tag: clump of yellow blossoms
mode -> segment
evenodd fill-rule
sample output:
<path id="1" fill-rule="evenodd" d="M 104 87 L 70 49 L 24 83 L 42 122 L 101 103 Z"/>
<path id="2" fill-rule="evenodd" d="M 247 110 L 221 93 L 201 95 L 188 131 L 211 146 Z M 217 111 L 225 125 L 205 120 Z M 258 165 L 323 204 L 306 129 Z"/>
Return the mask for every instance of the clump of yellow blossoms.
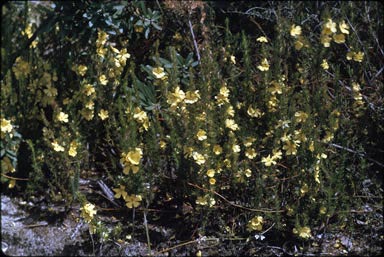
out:
<path id="1" fill-rule="evenodd" d="M 131 170 L 134 174 L 138 172 L 139 171 L 139 167 L 140 161 L 142 157 L 142 149 L 137 147 L 133 150 L 128 152 L 129 153 L 123 153 L 120 162 L 123 166 L 124 167 L 123 172 L 124 174 L 128 175 Z"/>
<path id="2" fill-rule="evenodd" d="M 311 237 L 311 229 L 309 227 L 305 226 L 303 227 L 299 227 L 298 229 L 294 228 L 293 231 L 294 234 L 298 234 L 298 236 L 302 238 L 307 239 Z"/>
<path id="3" fill-rule="evenodd" d="M 94 216 L 97 212 L 94 205 L 90 203 L 87 203 L 81 207 L 81 215 L 85 220 L 88 223 L 90 223 L 93 219 Z"/>
<path id="4" fill-rule="evenodd" d="M 364 57 L 364 53 L 360 51 L 359 52 L 353 51 L 349 51 L 346 56 L 346 59 L 350 61 L 351 60 L 353 60 L 357 62 L 362 62 L 362 61 Z"/>
<path id="5" fill-rule="evenodd" d="M 330 18 L 323 24 L 321 33 L 320 40 L 324 47 L 330 47 L 330 44 L 332 40 L 332 38 L 335 43 L 340 44 L 345 43 L 345 34 L 349 35 L 349 26 L 344 22 L 346 21 L 341 21 L 339 24 L 339 29 L 341 33 L 337 33 L 337 24 Z"/>
<path id="6" fill-rule="evenodd" d="M 134 194 L 128 195 L 125 189 L 125 186 L 121 185 L 120 184 L 119 188 L 115 188 L 112 190 L 116 193 L 114 197 L 118 199 L 118 198 L 122 197 L 125 201 L 128 208 L 135 208 L 139 206 L 142 199 L 141 195 L 136 195 Z"/>

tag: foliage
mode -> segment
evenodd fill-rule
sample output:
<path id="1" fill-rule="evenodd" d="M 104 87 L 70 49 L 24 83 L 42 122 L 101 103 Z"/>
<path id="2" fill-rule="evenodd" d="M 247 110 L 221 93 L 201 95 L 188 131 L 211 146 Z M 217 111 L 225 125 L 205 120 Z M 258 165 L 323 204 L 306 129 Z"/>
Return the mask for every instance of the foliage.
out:
<path id="1" fill-rule="evenodd" d="M 255 3 L 241 2 L 236 7 L 218 2 L 194 5 L 184 12 L 172 8 L 169 2 L 115 1 L 103 3 L 84 1 L 64 2 L 7 2 L 2 8 L 1 139 L 2 183 L 16 183 L 9 174 L 19 168 L 22 177 L 29 179 L 25 186 L 16 184 L 16 188 L 30 196 L 47 191 L 52 200 L 66 199 L 69 205 L 78 199 L 82 205 L 82 214 L 88 223 L 100 224 L 94 231 L 104 231 L 92 204 L 78 193 L 78 179 L 103 179 L 128 209 L 157 207 L 166 209 L 171 198 L 180 205 L 190 205 L 194 210 L 189 220 L 198 223 L 201 234 L 216 226 L 218 234 L 253 235 L 275 224 L 274 229 L 294 234 L 303 239 L 310 239 L 317 228 L 336 215 L 342 226 L 350 209 L 356 206 L 363 179 L 383 166 L 377 158 L 383 144 L 376 139 L 383 137 L 383 63 L 382 38 L 377 37 L 383 28 L 383 19 L 376 2 L 315 2 L 305 3 L 301 2 Z M 16 158 L 19 141 L 25 142 L 30 154 Z M 29 168 L 21 170 L 22 164 L 30 159 Z M 235 19 L 240 19 L 245 26 L 237 28 Z M 13 130 L 11 120 L 19 134 Z"/>

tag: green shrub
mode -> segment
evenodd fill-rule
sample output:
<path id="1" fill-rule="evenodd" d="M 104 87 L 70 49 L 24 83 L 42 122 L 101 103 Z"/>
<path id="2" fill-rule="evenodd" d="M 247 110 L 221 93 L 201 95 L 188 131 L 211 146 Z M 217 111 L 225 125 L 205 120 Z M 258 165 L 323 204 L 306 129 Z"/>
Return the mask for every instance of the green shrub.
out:
<path id="1" fill-rule="evenodd" d="M 378 3 L 322 3 L 324 12 L 311 2 L 305 9 L 302 3 L 284 2 L 248 9 L 253 3 L 242 3 L 232 13 L 247 24 L 243 30 L 233 29 L 233 19 L 218 20 L 220 9 L 213 3 L 191 8 L 189 18 L 163 3 L 128 2 L 100 4 L 79 1 L 69 3 L 55 2 L 55 6 L 9 3 L 3 6 L 2 61 L 2 124 L 2 182 L 13 186 L 15 180 L 9 174 L 17 167 L 15 155 L 20 140 L 26 142 L 32 155 L 26 190 L 28 195 L 39 194 L 48 188 L 53 200 L 81 201 L 84 219 L 91 223 L 95 217 L 94 205 L 78 193 L 78 180 L 96 174 L 96 179 L 104 179 L 128 208 L 147 208 L 159 202 L 165 208 L 163 196 L 193 206 L 192 220 L 199 223 L 201 234 L 208 226 L 217 228 L 219 234 L 249 235 L 273 226 L 278 230 L 292 232 L 305 239 L 312 237 L 315 228 L 337 213 L 342 225 L 349 209 L 359 205 L 357 199 L 362 181 L 372 169 L 382 166 L 371 149 L 381 145 L 374 139 L 383 132 L 382 81 L 382 47 L 377 35 L 382 26 L 382 15 L 375 8 Z M 14 22 L 19 13 L 27 14 L 22 22 Z M 16 125 L 21 136 L 13 132 L 10 121 Z M 356 8 L 362 8 L 363 12 L 355 13 Z M 180 28 L 177 20 L 185 21 Z M 38 12 L 41 20 L 33 16 Z"/>

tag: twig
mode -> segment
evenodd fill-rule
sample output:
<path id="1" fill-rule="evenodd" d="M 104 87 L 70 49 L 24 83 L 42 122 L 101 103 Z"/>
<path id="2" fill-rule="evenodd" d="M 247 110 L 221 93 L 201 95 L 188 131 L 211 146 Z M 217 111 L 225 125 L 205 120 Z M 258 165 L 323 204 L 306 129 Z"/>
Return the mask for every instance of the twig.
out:
<path id="1" fill-rule="evenodd" d="M 148 224 L 146 216 L 146 211 L 143 212 L 144 218 L 144 224 L 146 233 L 147 241 L 148 248 L 149 254 L 149 256 L 152 256 L 151 247 L 150 239 L 149 235 Z"/>
<path id="2" fill-rule="evenodd" d="M 356 154 L 364 158 L 365 158 L 370 161 L 373 162 L 378 165 L 382 167 L 384 167 L 384 164 L 381 163 L 365 155 L 367 154 L 363 153 L 362 153 L 349 148 L 332 143 L 330 145 L 336 148 L 345 150 L 346 151 Z"/>
<path id="3" fill-rule="evenodd" d="M 362 96 L 366 102 L 367 102 L 369 107 L 370 107 L 372 111 L 375 111 L 375 107 L 374 104 L 369 101 L 367 96 L 363 95 Z M 344 87 L 349 91 L 352 91 L 351 87 L 349 87 L 346 85 L 340 80 L 338 80 L 338 83 Z M 333 78 L 336 76 L 330 72 L 326 70 L 325 72 Z"/>
<path id="4" fill-rule="evenodd" d="M 197 243 L 197 240 L 191 240 L 193 241 L 188 241 L 174 246 L 169 248 L 164 249 L 158 252 L 156 252 L 155 256 L 156 254 L 156 256 L 162 253 L 167 252 L 173 249 L 183 246 L 194 243 Z"/>
<path id="5" fill-rule="evenodd" d="M 26 181 L 30 179 L 26 178 L 18 178 L 9 176 L 2 173 L 1 175 L 7 178 L 15 180 L 21 180 Z"/>
<path id="6" fill-rule="evenodd" d="M 198 47 L 194 33 L 192 25 L 190 18 L 188 21 L 190 29 L 192 35 L 193 41 L 197 56 L 199 64 L 201 63 L 199 50 Z"/>
<path id="7" fill-rule="evenodd" d="M 257 212 L 274 213 L 280 212 L 284 212 L 284 210 L 267 210 L 250 208 L 246 207 L 233 203 L 220 194 L 213 190 L 206 189 L 194 184 L 188 182 L 189 185 L 197 188 L 207 192 L 210 192 L 218 196 L 226 202 L 231 205 L 235 207 L 251 211 Z"/>

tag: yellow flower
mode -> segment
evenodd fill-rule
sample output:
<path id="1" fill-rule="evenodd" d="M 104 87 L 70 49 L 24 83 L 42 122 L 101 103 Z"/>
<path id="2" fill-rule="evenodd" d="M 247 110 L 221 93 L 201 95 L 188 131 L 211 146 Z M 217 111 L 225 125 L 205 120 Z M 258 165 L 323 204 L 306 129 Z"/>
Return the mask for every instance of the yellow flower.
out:
<path id="1" fill-rule="evenodd" d="M 334 41 L 339 44 L 344 43 L 345 43 L 345 38 L 344 34 L 334 34 L 333 37 Z"/>
<path id="2" fill-rule="evenodd" d="M 142 199 L 141 195 L 136 195 L 132 194 L 130 195 L 125 198 L 126 204 L 127 207 L 130 208 L 135 208 L 139 206 L 141 201 L 142 201 Z"/>
<path id="3" fill-rule="evenodd" d="M 118 199 L 118 198 L 123 197 L 123 199 L 126 199 L 127 197 L 127 192 L 125 190 L 125 186 L 120 185 L 119 188 L 114 188 L 113 191 L 115 191 L 116 194 L 113 196 Z"/>
<path id="4" fill-rule="evenodd" d="M 219 145 L 214 145 L 213 150 L 213 151 L 216 155 L 220 155 L 222 152 L 222 147 Z"/>
<path id="5" fill-rule="evenodd" d="M 261 216 L 256 216 L 250 220 L 247 226 L 247 229 L 250 231 L 254 230 L 259 231 L 263 230 L 262 229 L 263 221 L 263 217 Z"/>
<path id="6" fill-rule="evenodd" d="M 325 70 L 329 69 L 329 67 L 328 63 L 326 59 L 323 59 L 322 62 L 321 67 Z"/>
<path id="7" fill-rule="evenodd" d="M 300 191 L 301 195 L 303 195 L 307 193 L 309 189 L 308 185 L 305 183 L 301 186 Z"/>
<path id="8" fill-rule="evenodd" d="M 146 112 L 142 110 L 141 109 L 140 107 L 136 107 L 133 112 L 133 118 L 137 120 L 138 122 L 142 124 L 143 128 L 146 130 L 148 130 L 150 123 L 149 124 L 149 119 Z M 129 109 L 128 108 L 126 112 L 127 114 L 129 113 Z"/>
<path id="9" fill-rule="evenodd" d="M 84 76 L 88 68 L 84 65 L 79 65 L 77 69 L 78 73 L 82 76 Z"/>
<path id="10" fill-rule="evenodd" d="M 29 62 L 25 61 L 20 57 L 17 57 L 15 61 L 15 65 L 16 66 L 12 67 L 12 71 L 13 71 L 17 80 L 18 80 L 21 78 L 25 77 L 31 72 L 31 68 L 29 64 Z"/>
<path id="11" fill-rule="evenodd" d="M 128 53 L 126 49 L 122 49 L 118 54 L 116 57 L 120 63 L 121 65 L 125 65 L 126 64 L 126 60 L 129 58 L 130 58 L 131 55 Z"/>
<path id="12" fill-rule="evenodd" d="M 241 151 L 241 150 L 240 146 L 235 144 L 235 145 L 232 146 L 232 149 L 234 153 L 237 153 Z"/>
<path id="13" fill-rule="evenodd" d="M 245 172 L 245 176 L 247 177 L 251 177 L 252 173 L 253 172 L 249 169 L 246 169 Z"/>
<path id="14" fill-rule="evenodd" d="M 322 34 L 320 38 L 320 40 L 324 47 L 328 47 L 326 48 L 330 47 L 330 42 L 331 44 L 332 39 L 329 35 L 323 34 Z"/>
<path id="15" fill-rule="evenodd" d="M 95 206 L 93 204 L 89 203 L 88 203 L 81 207 L 81 216 L 85 219 L 87 223 L 90 223 L 92 220 L 94 216 L 97 212 L 98 211 L 94 210 Z"/>
<path id="16" fill-rule="evenodd" d="M 84 93 L 88 96 L 89 96 L 95 93 L 95 88 L 90 84 L 86 84 L 84 87 Z"/>
<path id="17" fill-rule="evenodd" d="M 135 32 L 140 33 L 142 33 L 144 31 L 144 27 L 143 26 L 135 25 L 134 24 L 134 28 Z"/>
<path id="18" fill-rule="evenodd" d="M 207 198 L 205 197 L 199 196 L 198 198 L 197 196 L 196 203 L 196 204 L 200 205 L 204 205 L 203 206 L 208 204 Z"/>
<path id="19" fill-rule="evenodd" d="M 225 126 L 233 131 L 235 131 L 239 129 L 239 127 L 235 122 L 233 119 L 226 119 L 225 124 Z"/>
<path id="20" fill-rule="evenodd" d="M 268 39 L 266 37 L 262 36 L 260 37 L 259 37 L 255 40 L 262 43 L 268 43 Z"/>
<path id="21" fill-rule="evenodd" d="M 99 78 L 99 81 L 101 85 L 107 85 L 108 81 L 108 80 L 105 75 L 101 75 Z"/>
<path id="22" fill-rule="evenodd" d="M 157 79 L 162 79 L 162 80 L 166 78 L 166 73 L 165 73 L 163 68 L 161 67 L 157 67 L 152 69 L 152 73 L 155 77 Z"/>
<path id="23" fill-rule="evenodd" d="M 285 132 L 282 137 L 279 139 L 283 142 L 285 142 L 291 139 L 291 134 L 288 134 L 288 136 Z"/>
<path id="24" fill-rule="evenodd" d="M 124 167 L 123 172 L 126 175 L 128 175 L 131 170 L 133 174 L 136 174 L 139 170 L 139 166 L 130 164 L 128 163 L 123 164 Z"/>
<path id="25" fill-rule="evenodd" d="M 283 147 L 284 150 L 286 150 L 286 155 L 296 155 L 297 153 L 297 146 L 299 146 L 299 144 L 297 140 L 292 140 L 294 141 L 286 141 L 284 146 Z"/>
<path id="26" fill-rule="evenodd" d="M 255 109 L 250 105 L 247 110 L 247 114 L 251 116 L 252 117 L 253 117 L 257 118 L 262 116 L 264 114 L 260 111 L 261 110 L 257 108 Z"/>
<path id="27" fill-rule="evenodd" d="M 257 140 L 253 137 L 247 137 L 244 141 L 244 146 L 249 147 L 251 146 L 254 141 L 255 141 Z"/>
<path id="28" fill-rule="evenodd" d="M 297 39 L 294 44 L 295 49 L 297 50 L 301 50 L 303 48 L 304 44 L 304 42 L 302 40 L 298 39 Z"/>
<path id="29" fill-rule="evenodd" d="M 299 112 L 295 112 L 295 117 L 297 122 L 305 122 L 308 117 L 308 114 L 307 113 L 302 111 L 297 111 Z"/>
<path id="30" fill-rule="evenodd" d="M 245 150 L 245 156 L 250 159 L 254 159 L 257 155 L 256 151 L 252 148 L 249 148 Z"/>
<path id="31" fill-rule="evenodd" d="M 57 152 L 62 152 L 64 151 L 64 147 L 63 147 L 57 143 L 56 139 L 55 141 L 54 141 L 50 144 L 52 145 L 54 150 Z"/>
<path id="32" fill-rule="evenodd" d="M 199 90 L 194 90 L 196 91 L 187 91 L 185 95 L 184 102 L 187 104 L 192 104 L 198 101 L 199 98 L 200 100 L 200 97 Z"/>
<path id="33" fill-rule="evenodd" d="M 96 42 L 97 45 L 100 46 L 105 44 L 108 37 L 108 34 L 103 31 L 98 31 L 98 38 Z"/>
<path id="34" fill-rule="evenodd" d="M 265 58 L 264 58 L 261 63 L 262 64 L 257 67 L 257 68 L 262 71 L 268 71 L 269 69 L 269 64 L 267 59 Z"/>
<path id="35" fill-rule="evenodd" d="M 68 153 L 70 156 L 75 157 L 77 154 L 77 149 L 78 145 L 76 141 L 72 141 L 70 144 L 70 149 L 69 147 Z"/>
<path id="36" fill-rule="evenodd" d="M 209 181 L 210 184 L 213 185 L 216 183 L 216 179 L 214 178 L 210 178 Z"/>
<path id="37" fill-rule="evenodd" d="M 337 32 L 336 23 L 331 20 L 333 19 L 328 19 L 327 23 L 325 24 L 325 28 L 332 32 L 332 33 L 336 33 Z"/>
<path id="38" fill-rule="evenodd" d="M 94 115 L 93 110 L 87 109 L 83 109 L 81 113 L 85 119 L 89 121 L 93 119 Z"/>
<path id="39" fill-rule="evenodd" d="M 100 47 L 101 48 L 97 48 L 96 51 L 97 55 L 103 58 L 104 58 L 105 55 L 107 50 L 106 48 Z"/>
<path id="40" fill-rule="evenodd" d="M 32 25 L 30 24 L 28 24 L 24 30 L 24 31 L 21 32 L 22 35 L 26 35 L 28 39 L 32 37 L 33 33 L 32 32 Z"/>
<path id="41" fill-rule="evenodd" d="M 362 61 L 364 57 L 364 53 L 360 51 L 358 52 L 354 52 L 353 56 L 353 60 L 357 62 L 362 62 Z"/>
<path id="42" fill-rule="evenodd" d="M 7 172 L 11 172 L 12 173 L 16 171 L 13 165 L 12 164 L 11 160 L 6 156 L 1 160 L 1 170 L 7 173 Z"/>
<path id="43" fill-rule="evenodd" d="M 126 154 L 125 159 L 128 162 L 134 165 L 139 165 L 140 161 L 142 157 L 142 149 L 137 147 L 136 146 L 135 150 L 130 151 Z"/>
<path id="44" fill-rule="evenodd" d="M 2 118 L 1 123 L 1 132 L 6 133 L 10 133 L 12 131 L 13 127 L 10 120 L 8 120 L 4 118 Z"/>
<path id="45" fill-rule="evenodd" d="M 314 141 L 310 141 L 312 142 L 310 144 L 308 148 L 312 153 L 314 150 Z"/>
<path id="46" fill-rule="evenodd" d="M 16 180 L 14 179 L 10 179 L 8 186 L 8 188 L 12 189 L 13 188 L 14 188 L 16 184 Z"/>
<path id="47" fill-rule="evenodd" d="M 349 25 L 345 23 L 344 19 L 343 21 L 339 23 L 339 28 L 341 32 L 345 34 L 349 34 Z"/>
<path id="48" fill-rule="evenodd" d="M 192 154 L 192 156 L 195 161 L 198 165 L 201 165 L 205 163 L 206 161 L 205 157 L 203 157 L 205 156 L 199 153 L 194 151 Z"/>
<path id="49" fill-rule="evenodd" d="M 228 100 L 229 92 L 230 92 L 228 88 L 225 86 L 224 86 L 220 88 L 220 93 L 216 96 L 215 97 L 216 101 L 217 99 L 218 105 L 219 106 L 220 106 L 225 103 L 229 103 L 229 98 Z"/>
<path id="50" fill-rule="evenodd" d="M 297 229 L 295 228 L 293 229 L 293 233 L 299 235 L 299 237 L 306 239 L 311 237 L 311 229 L 309 227 L 305 226 L 306 227 L 301 227 Z"/>
<path id="51" fill-rule="evenodd" d="M 319 185 L 321 183 L 319 177 L 319 169 L 315 169 L 314 176 L 315 180 Z"/>
<path id="52" fill-rule="evenodd" d="M 204 130 L 200 129 L 199 130 L 196 135 L 198 139 L 198 140 L 202 141 L 206 139 L 207 139 L 206 132 Z"/>
<path id="53" fill-rule="evenodd" d="M 214 169 L 210 169 L 206 171 L 208 172 L 206 173 L 208 177 L 212 178 L 212 176 L 213 178 L 215 174 L 215 170 Z"/>
<path id="54" fill-rule="evenodd" d="M 160 140 L 159 143 L 160 149 L 164 149 L 166 146 L 166 142 L 162 140 Z"/>
<path id="55" fill-rule="evenodd" d="M 275 165 L 276 163 L 277 162 L 273 160 L 275 159 L 273 158 L 269 155 L 266 157 L 262 157 L 262 158 L 261 162 L 264 163 L 265 166 L 268 167 L 272 165 Z"/>
<path id="56" fill-rule="evenodd" d="M 301 33 L 302 31 L 300 26 L 292 25 L 291 27 L 290 34 L 291 36 L 296 37 L 300 35 L 301 35 Z"/>
<path id="57" fill-rule="evenodd" d="M 224 86 L 220 88 L 220 94 L 226 97 L 228 97 L 230 92 L 228 88 L 225 86 Z"/>
<path id="58" fill-rule="evenodd" d="M 273 95 L 278 94 L 282 94 L 282 84 L 278 82 L 274 81 L 273 81 L 270 83 L 270 87 L 268 87 L 268 91 Z"/>
<path id="59" fill-rule="evenodd" d="M 282 159 L 282 152 L 280 150 L 274 149 L 272 151 L 273 154 L 272 159 L 274 160 L 278 159 Z"/>
<path id="60" fill-rule="evenodd" d="M 175 107 L 181 102 L 185 99 L 185 94 L 183 90 L 181 90 L 179 86 L 177 87 L 176 87 L 174 92 L 169 93 L 167 97 L 167 103 L 171 105 L 171 107 Z"/>
<path id="61" fill-rule="evenodd" d="M 234 64 L 236 64 L 236 57 L 232 55 L 230 57 L 231 62 Z"/>
<path id="62" fill-rule="evenodd" d="M 102 119 L 100 120 L 104 120 L 108 118 L 109 116 L 108 111 L 103 109 L 101 109 L 99 113 L 98 112 L 98 116 Z"/>
<path id="63" fill-rule="evenodd" d="M 234 117 L 235 113 L 235 112 L 232 105 L 231 105 L 227 108 L 226 113 L 229 115 L 227 116 Z"/>
<path id="64" fill-rule="evenodd" d="M 61 122 L 67 123 L 68 121 L 68 114 L 63 113 L 65 112 L 60 112 L 57 116 L 57 120 L 59 120 Z"/>
<path id="65" fill-rule="evenodd" d="M 85 105 L 86 108 L 90 110 L 93 110 L 94 108 L 94 102 L 92 101 L 88 101 Z"/>

